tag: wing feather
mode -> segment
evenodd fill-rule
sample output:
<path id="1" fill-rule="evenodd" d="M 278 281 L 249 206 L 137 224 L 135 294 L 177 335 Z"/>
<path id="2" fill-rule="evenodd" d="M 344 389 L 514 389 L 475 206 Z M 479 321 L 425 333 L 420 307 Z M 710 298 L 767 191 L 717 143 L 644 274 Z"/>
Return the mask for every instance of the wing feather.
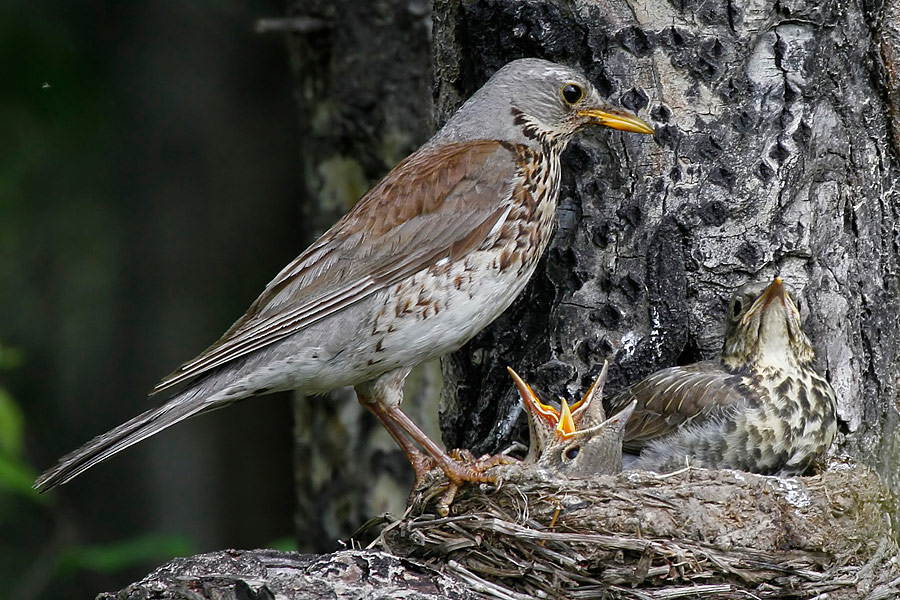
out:
<path id="1" fill-rule="evenodd" d="M 740 386 L 741 376 L 726 372 L 718 362 L 709 361 L 683 366 L 678 366 L 660 370 L 638 383 L 615 394 L 608 399 L 609 414 L 614 414 L 636 399 L 637 405 L 626 426 L 624 439 L 626 449 L 637 452 L 648 441 L 662 436 L 689 422 L 700 423 L 730 406 L 744 400 Z"/>
<path id="2" fill-rule="evenodd" d="M 164 391 L 285 338 L 419 272 L 445 258 L 455 260 L 478 248 L 509 214 L 509 205 L 502 202 L 510 196 L 524 150 L 517 146 L 489 140 L 472 143 L 453 143 L 418 151 L 405 160 L 368 192 L 349 213 L 286 267 L 272 280 L 246 313 L 214 344 L 156 385 L 152 393 Z"/>

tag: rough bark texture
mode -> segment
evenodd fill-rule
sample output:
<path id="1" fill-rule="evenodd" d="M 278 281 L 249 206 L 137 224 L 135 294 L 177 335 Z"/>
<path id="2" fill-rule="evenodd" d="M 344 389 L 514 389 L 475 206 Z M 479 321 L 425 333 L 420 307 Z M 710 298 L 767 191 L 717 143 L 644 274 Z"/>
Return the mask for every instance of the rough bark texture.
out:
<path id="1" fill-rule="evenodd" d="M 504 367 L 511 364 L 545 398 L 586 390 L 604 358 L 610 358 L 610 392 L 660 368 L 713 356 L 720 350 L 725 308 L 731 292 L 745 281 L 780 276 L 802 292 L 805 329 L 838 396 L 841 434 L 834 451 L 846 451 L 878 469 L 893 487 L 900 483 L 897 466 L 897 399 L 900 352 L 898 289 L 898 171 L 879 57 L 879 3 L 753 1 L 749 2 L 585 1 L 442 0 L 436 3 L 434 18 L 439 118 L 443 118 L 499 66 L 520 56 L 537 56 L 580 66 L 603 93 L 656 125 L 655 140 L 603 130 L 577 138 L 565 156 L 558 229 L 545 260 L 524 294 L 496 323 L 444 363 L 443 427 L 447 444 L 491 452 L 526 434 L 525 419 Z"/>
<path id="2" fill-rule="evenodd" d="M 177 559 L 161 567 L 143 579 L 118 592 L 98 595 L 98 600 L 197 600 L 204 599 L 227 600 L 332 600 L 341 599 L 468 600 L 475 598 L 460 582 L 416 563 L 379 552 L 345 551 L 322 555 L 309 555 L 271 550 L 240 551 L 229 550 Z"/>
<path id="3" fill-rule="evenodd" d="M 889 108 L 894 150 L 895 154 L 900 152 L 900 2 L 893 0 L 886 2 L 878 26 L 878 33 L 884 78 L 882 82 L 885 87 L 887 103 Z"/>
<path id="4" fill-rule="evenodd" d="M 299 114 L 307 241 L 312 241 L 346 212 L 380 177 L 432 135 L 433 127 L 431 94 L 430 3 L 424 0 L 386 0 L 375 2 L 317 0 L 291 3 L 289 44 Z M 353 391 L 345 388 L 325 398 L 298 398 L 295 404 L 295 475 L 298 503 L 296 522 L 300 548 L 306 551 L 330 551 L 372 515 L 389 510 L 401 511 L 413 477 L 405 456 L 374 418 L 357 404 Z M 437 436 L 437 397 L 440 384 L 439 367 L 433 362 L 412 373 L 406 390 L 411 416 Z"/>

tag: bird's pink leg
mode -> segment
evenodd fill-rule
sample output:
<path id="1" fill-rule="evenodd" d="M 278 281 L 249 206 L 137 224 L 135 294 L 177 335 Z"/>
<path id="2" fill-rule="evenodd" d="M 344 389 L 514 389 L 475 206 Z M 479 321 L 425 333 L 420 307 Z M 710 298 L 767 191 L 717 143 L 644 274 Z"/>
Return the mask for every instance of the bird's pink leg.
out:
<path id="1" fill-rule="evenodd" d="M 497 477 L 486 474 L 484 470 L 499 463 L 492 460 L 472 460 L 470 453 L 467 458 L 461 453 L 456 453 L 462 460 L 456 460 L 449 455 L 432 440 L 397 406 L 386 407 L 374 405 L 373 412 L 382 411 L 384 418 L 382 422 L 393 421 L 393 426 L 402 428 L 411 438 L 423 448 L 430 457 L 445 473 L 449 482 L 449 486 L 437 504 L 439 514 L 446 516 L 460 486 L 463 482 L 474 482 L 497 483 Z M 388 426 L 389 432 L 392 427 Z M 417 481 L 419 476 L 417 472 Z"/>
<path id="2" fill-rule="evenodd" d="M 406 453 L 415 471 L 417 483 L 433 466 L 441 467 L 450 482 L 448 488 L 437 504 L 439 514 L 446 515 L 460 485 L 464 482 L 474 482 L 497 483 L 497 477 L 486 474 L 483 470 L 510 460 L 505 457 L 490 457 L 486 460 L 477 459 L 458 451 L 454 453 L 456 458 L 450 456 L 414 423 L 398 406 L 385 406 L 358 394 L 358 400 L 374 414 Z M 415 444 L 425 450 L 424 455 Z"/>
<path id="3" fill-rule="evenodd" d="M 377 407 L 384 412 L 386 418 L 392 421 L 410 436 L 415 442 L 419 444 L 452 481 L 459 482 L 465 481 L 480 482 L 494 482 L 495 479 L 478 471 L 474 466 L 477 461 L 465 461 L 455 460 L 421 430 L 400 408 L 396 407 Z"/>
<path id="4" fill-rule="evenodd" d="M 379 405 L 360 396 L 358 401 L 374 414 L 407 456 L 414 469 L 416 481 L 420 480 L 425 474 L 435 466 L 434 460 L 429 456 L 423 453 L 410 439 L 403 428 L 395 421 L 389 418 Z"/>

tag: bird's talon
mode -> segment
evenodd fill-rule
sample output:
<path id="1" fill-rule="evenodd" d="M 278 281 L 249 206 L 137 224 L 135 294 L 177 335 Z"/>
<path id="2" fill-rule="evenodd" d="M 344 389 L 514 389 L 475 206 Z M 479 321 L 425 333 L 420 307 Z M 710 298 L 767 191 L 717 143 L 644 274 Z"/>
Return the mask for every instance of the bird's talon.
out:
<path id="1" fill-rule="evenodd" d="M 476 461 L 474 456 L 470 450 L 462 448 L 463 449 L 458 448 L 456 449 L 452 449 L 449 453 L 450 457 L 460 462 L 465 463 L 472 463 Z"/>
<path id="2" fill-rule="evenodd" d="M 462 484 L 467 482 L 497 484 L 498 480 L 497 475 L 485 473 L 485 471 L 495 466 L 503 464 L 512 464 L 520 462 L 510 457 L 501 455 L 485 455 L 475 460 L 469 450 L 451 450 L 447 455 L 448 460 L 440 464 L 441 469 L 447 478 L 448 486 L 437 503 L 437 512 L 442 516 L 446 516 Z"/>
<path id="3" fill-rule="evenodd" d="M 507 455 L 499 454 L 501 455 L 484 455 L 476 461 L 476 468 L 480 470 L 486 470 L 496 466 L 502 465 L 515 464 L 521 461 Z"/>
<path id="4" fill-rule="evenodd" d="M 426 474 L 437 466 L 436 461 L 431 457 L 422 453 L 418 453 L 414 454 L 410 454 L 409 459 L 415 472 L 415 480 L 417 483 L 421 481 Z"/>
<path id="5" fill-rule="evenodd" d="M 448 486 L 447 490 L 444 492 L 437 504 L 437 512 L 442 517 L 448 516 L 451 505 L 459 489 L 459 484 L 451 482 Z"/>

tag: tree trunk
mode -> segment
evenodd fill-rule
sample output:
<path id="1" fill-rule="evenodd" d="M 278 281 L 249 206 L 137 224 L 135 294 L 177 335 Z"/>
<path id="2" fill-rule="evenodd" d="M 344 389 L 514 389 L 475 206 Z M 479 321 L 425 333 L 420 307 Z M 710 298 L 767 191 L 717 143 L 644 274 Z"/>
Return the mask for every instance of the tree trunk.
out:
<path id="1" fill-rule="evenodd" d="M 264 27 L 287 28 L 299 116 L 306 241 L 311 242 L 348 211 L 373 183 L 432 135 L 433 127 L 431 94 L 430 3 L 425 1 L 393 0 L 372 3 L 349 0 L 316 0 L 290 3 L 291 20 L 260 23 Z M 298 503 L 296 518 L 298 540 L 301 550 L 321 552 L 334 550 L 339 539 L 346 539 L 373 514 L 403 511 L 413 473 L 403 453 L 372 416 L 359 406 L 351 389 L 333 391 L 327 398 L 298 398 L 295 403 L 295 475 Z M 409 377 L 406 392 L 413 417 L 436 436 L 440 371 L 436 362 L 421 366 Z"/>
<path id="2" fill-rule="evenodd" d="M 461 582 L 404 559 L 377 552 L 345 551 L 316 556 L 271 550 L 238 551 L 227 550 L 212 553 L 176 559 L 133 584 L 116 593 L 100 594 L 96 600 L 134 600 L 138 599 L 171 600 L 201 599 L 232 600 L 322 600 L 365 598 L 372 600 L 402 598 L 406 600 L 471 600 L 475 598 Z"/>
<path id="3" fill-rule="evenodd" d="M 726 305 L 733 290 L 746 281 L 781 277 L 802 292 L 804 328 L 817 350 L 820 366 L 837 391 L 841 432 L 832 452 L 848 453 L 878 470 L 892 488 L 900 483 L 897 466 L 897 407 L 900 340 L 898 289 L 898 155 L 892 141 L 884 73 L 879 59 L 881 6 L 875 3 L 761 1 L 752 3 L 633 1 L 587 2 L 487 0 L 457 2 L 440 0 L 434 10 L 440 121 L 502 64 L 522 56 L 538 56 L 582 67 L 603 94 L 655 124 L 656 140 L 604 130 L 575 139 L 565 156 L 557 233 L 532 282 L 510 310 L 445 363 L 442 426 L 447 444 L 492 452 L 527 433 L 517 394 L 503 367 L 511 364 L 544 398 L 585 391 L 605 358 L 610 360 L 609 391 L 635 382 L 657 369 L 713 356 L 720 351 Z M 885 23 L 897 34 L 896 15 L 888 9 Z M 897 50 L 885 35 L 884 48 Z"/>

